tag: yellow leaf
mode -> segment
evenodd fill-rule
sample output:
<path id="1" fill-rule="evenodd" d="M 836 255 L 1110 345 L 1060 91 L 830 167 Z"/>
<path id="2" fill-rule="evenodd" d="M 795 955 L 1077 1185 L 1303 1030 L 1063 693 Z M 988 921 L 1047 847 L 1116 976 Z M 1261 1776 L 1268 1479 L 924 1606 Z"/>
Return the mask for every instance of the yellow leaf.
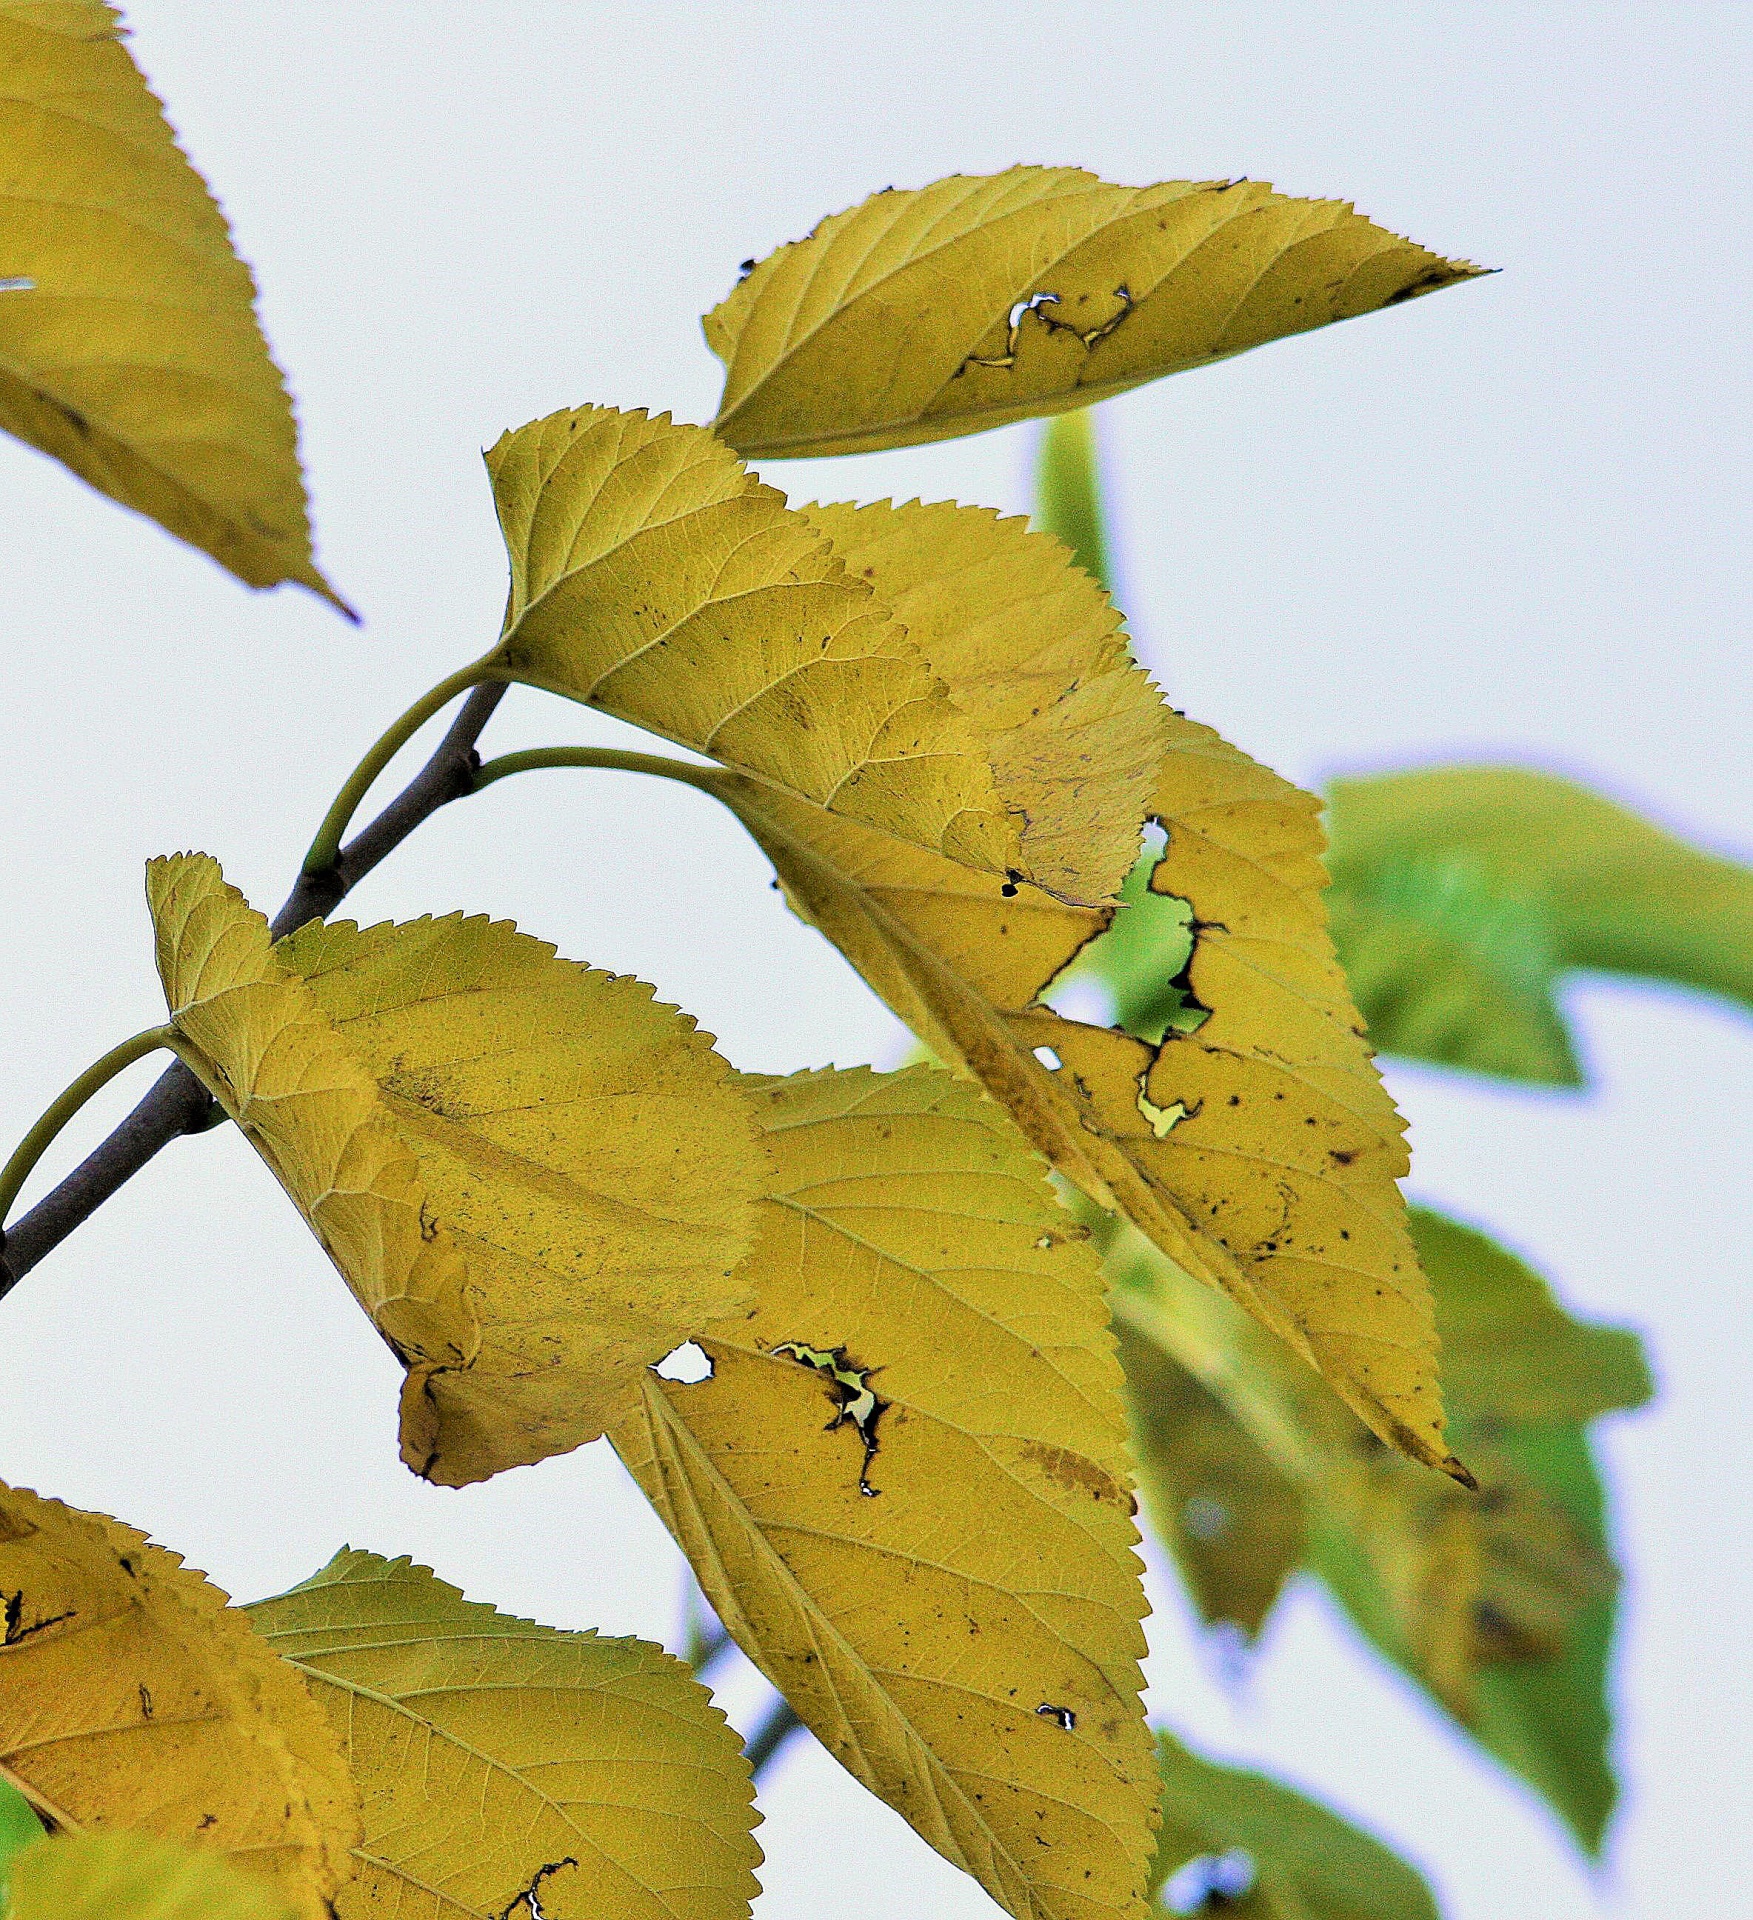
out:
<path id="1" fill-rule="evenodd" d="M 99 0 L 5 0 L 0 6 L 0 66 L 7 78 L 0 110 L 0 426 L 62 462 L 99 490 L 203 550 L 251 587 L 297 581 L 346 610 L 314 565 L 290 400 L 256 321 L 251 273 L 233 251 L 226 222 L 201 178 L 182 155 L 158 103 L 122 45 L 116 12 Z"/>
<path id="2" fill-rule="evenodd" d="M 1465 1476 L 1444 1442 L 1430 1297 L 1409 1237 L 1397 1182 L 1408 1166 L 1400 1121 L 1378 1077 L 1325 930 L 1317 802 L 1193 722 L 1174 714 L 1150 809 L 1169 837 L 1150 887 L 1192 904 L 1193 950 L 1186 977 L 1206 1020 L 1191 1034 L 1170 1028 L 1159 1044 L 1059 1016 L 1040 997 L 1113 916 L 1033 895 L 1009 898 L 987 877 L 786 802 L 746 781 L 710 776 L 700 783 L 734 810 L 770 855 L 793 907 L 828 936 L 936 1055 L 973 1072 L 1055 1167 L 1102 1204 L 1120 1211 L 1183 1266 L 1227 1292 L 1313 1364 L 1377 1433 L 1413 1458 Z"/>
<path id="3" fill-rule="evenodd" d="M 965 1083 L 922 1068 L 905 1073 L 831 1072 L 745 1082 L 762 1105 L 779 1170 L 749 1265 L 756 1314 L 701 1334 L 712 1377 L 687 1385 L 648 1375 L 641 1412 L 611 1437 L 689 1557 L 718 1615 L 832 1754 L 1013 1914 L 1035 1920 L 1140 1912 L 1153 1797 L 1148 1740 L 1139 1705 L 1142 1600 L 1119 1388 L 1096 1266 L 1002 1116 Z"/>
<path id="4" fill-rule="evenodd" d="M 999 797 L 1021 821 L 1021 866 L 1042 886 L 1062 898 L 1089 901 L 1112 899 L 1137 857 L 1138 834 L 1174 718 L 1147 674 L 1132 661 L 1117 610 L 1060 541 L 986 509 L 914 503 L 904 506 L 811 506 L 803 510 L 855 577 L 868 581 L 946 684 L 956 704 L 989 740 Z"/>
<path id="5" fill-rule="evenodd" d="M 746 1104 L 708 1040 L 639 982 L 588 971 L 507 925 L 456 916 L 372 929 L 314 923 L 279 944 L 207 856 L 179 856 L 148 867 L 160 970 L 182 1054 L 266 1160 L 408 1373 L 402 1397 L 403 1459 L 435 1483 L 458 1486 L 597 1438 L 636 1399 L 644 1367 L 745 1298 L 734 1271 L 750 1239 L 753 1203 L 769 1176 Z"/>
<path id="6" fill-rule="evenodd" d="M 1423 1685 L 1487 1747 L 1543 1791 L 1593 1850 L 1614 1797 L 1605 1755 L 1610 1729 L 1604 1697 L 1615 1575 L 1602 1525 L 1600 1491 L 1580 1422 L 1648 1397 L 1649 1380 L 1633 1335 L 1571 1320 L 1532 1271 L 1481 1235 L 1419 1208 L 1411 1214 L 1415 1241 L 1435 1294 L 1456 1426 L 1480 1482 L 1477 1494 L 1418 1469 L 1379 1445 L 1277 1342 L 1128 1229 L 1100 1228 L 1111 1241 L 1108 1266 L 1137 1430 L 1176 1445 L 1164 1429 L 1189 1392 L 1204 1390 L 1208 1412 L 1199 1436 L 1208 1469 L 1224 1485 L 1237 1555 L 1252 1536 L 1268 1559 L 1287 1501 L 1302 1505 L 1307 1556 L 1372 1640 Z M 1209 1569 L 1179 1530 L 1165 1536 L 1203 1599 Z"/>
<path id="7" fill-rule="evenodd" d="M 1019 867 L 1018 828 L 997 801 L 984 747 L 885 607 L 842 565 L 818 530 L 744 470 L 730 450 L 707 430 L 598 407 L 556 414 L 505 435 L 486 456 L 513 570 L 504 633 L 492 671 L 585 702 L 746 773 L 782 793 L 1000 874 Z"/>
<path id="8" fill-rule="evenodd" d="M 295 1911 L 259 1879 L 233 1868 L 223 1857 L 135 1832 L 85 1834 L 36 1842 L 15 1862 L 13 1903 L 5 1909 L 7 1920 L 291 1920 Z"/>
<path id="9" fill-rule="evenodd" d="M 0 1777 L 19 1788 L 40 1814 L 61 1830 L 129 1828 L 233 1855 L 254 1874 L 266 1876 L 302 1920 L 320 1920 L 348 1870 L 347 1854 L 358 1833 L 358 1810 L 341 1753 L 299 1678 L 263 1644 L 217 1588 L 130 1528 L 25 1491 L 0 1488 L 0 1602 L 5 1613 L 0 1655 Z M 14 1859 L 15 1888 L 26 1857 Z"/>
<path id="10" fill-rule="evenodd" d="M 928 442 L 1091 403 L 1169 373 L 1207 364 L 1265 342 L 1402 301 L 1481 273 L 1390 234 L 1340 202 L 1288 199 L 1260 182 L 1171 182 L 1141 189 L 1108 184 L 1079 169 L 1018 166 L 993 176 L 951 176 L 919 190 L 882 191 L 760 262 L 704 321 L 708 343 L 727 369 L 716 429 L 750 459 L 839 454 Z"/>
<path id="11" fill-rule="evenodd" d="M 249 1609 L 260 1633 L 305 1675 L 346 1750 L 365 1810 L 357 1877 L 338 1902 L 341 1920 L 384 1912 L 468 1916 L 530 1912 L 561 1920 L 714 1920 L 745 1916 L 756 1890 L 753 1789 L 739 1740 L 684 1664 L 645 1642 L 549 1629 L 473 1602 L 413 1563 L 344 1548 L 326 1568 L 290 1592 Z"/>

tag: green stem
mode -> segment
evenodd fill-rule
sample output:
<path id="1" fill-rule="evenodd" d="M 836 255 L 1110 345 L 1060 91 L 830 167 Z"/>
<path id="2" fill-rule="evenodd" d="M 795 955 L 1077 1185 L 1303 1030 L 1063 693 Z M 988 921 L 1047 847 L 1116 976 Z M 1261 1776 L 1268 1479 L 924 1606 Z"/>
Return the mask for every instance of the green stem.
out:
<path id="1" fill-rule="evenodd" d="M 1074 560 L 1111 594 L 1094 426 L 1089 409 L 1053 415 L 1042 438 L 1035 476 L 1034 528 L 1059 536 L 1072 550 Z"/>
<path id="2" fill-rule="evenodd" d="M 488 761 L 474 772 L 474 786 L 477 791 L 499 779 L 521 772 L 553 768 L 574 767 L 630 771 L 680 781 L 711 793 L 720 770 L 716 768 L 695 766 L 661 756 L 606 748 L 561 747 L 514 752 Z"/>
<path id="3" fill-rule="evenodd" d="M 0 1245 L 4 1240 L 3 1224 L 18 1194 L 43 1154 L 71 1119 L 109 1081 L 132 1064 L 154 1052 L 174 1045 L 174 1036 L 169 1026 L 159 1026 L 135 1035 L 109 1051 L 78 1077 L 48 1108 L 22 1140 L 0 1173 Z"/>
<path id="4" fill-rule="evenodd" d="M 443 680 L 400 716 L 371 748 L 346 781 L 324 819 L 303 862 L 302 871 L 307 877 L 326 873 L 336 864 L 345 832 L 364 797 L 398 751 L 429 720 L 460 694 L 496 677 L 486 661 L 476 661 Z"/>

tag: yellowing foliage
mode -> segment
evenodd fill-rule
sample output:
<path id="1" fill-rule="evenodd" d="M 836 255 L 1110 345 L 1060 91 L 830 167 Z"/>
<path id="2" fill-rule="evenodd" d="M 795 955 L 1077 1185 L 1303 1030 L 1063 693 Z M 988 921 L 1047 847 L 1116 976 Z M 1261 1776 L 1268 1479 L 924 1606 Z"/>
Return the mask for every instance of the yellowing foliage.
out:
<path id="1" fill-rule="evenodd" d="M 859 1070 L 744 1082 L 761 1107 L 779 1170 L 747 1268 L 756 1313 L 699 1335 L 713 1375 L 691 1385 L 648 1376 L 641 1411 L 612 1436 L 688 1557 L 720 1618 L 830 1751 L 1014 1915 L 1040 1920 L 1140 1912 L 1154 1788 L 1139 1698 L 1142 1596 L 1118 1382 L 1096 1266 L 1003 1117 L 963 1082 L 920 1068 L 890 1077 Z"/>
<path id="2" fill-rule="evenodd" d="M 122 45 L 115 10 L 99 0 L 3 0 L 0 7 L 0 277 L 0 426 L 62 462 L 96 488 L 197 546 L 252 587 L 294 580 L 345 608 L 314 567 L 291 403 L 256 322 L 252 274 L 234 252 L 224 216 L 177 144 L 153 95 Z"/>
<path id="3" fill-rule="evenodd" d="M 453 917 L 398 927 L 310 926 L 273 948 L 266 926 L 206 856 L 179 856 L 148 868 L 160 970 L 181 1052 L 269 1164 L 408 1373 L 401 1402 L 403 1459 L 438 1484 L 464 1484 L 593 1440 L 636 1399 L 642 1369 L 745 1297 L 733 1273 L 749 1241 L 752 1203 L 768 1175 L 745 1105 L 708 1040 L 637 982 L 587 971 L 506 925 Z"/>
<path id="4" fill-rule="evenodd" d="M 220 1591 L 135 1530 L 24 1491 L 0 1487 L 0 1777 L 19 1787 L 38 1812 L 64 1831 L 125 1828 L 223 1853 L 268 1882 L 299 1920 L 322 1920 L 348 1871 L 347 1855 L 358 1833 L 358 1809 L 341 1753 L 297 1675 L 264 1646 Z M 13 1860 L 14 1896 L 22 1902 L 29 1886 L 34 1845 Z"/>
<path id="5" fill-rule="evenodd" d="M 1480 274 L 1379 228 L 1340 202 L 1290 199 L 1255 181 L 1171 182 L 1140 189 L 1108 184 L 1078 169 L 1017 166 L 993 176 L 950 176 L 921 189 L 880 192 L 761 261 L 705 319 L 706 339 L 727 369 L 716 429 L 750 459 L 847 453 L 933 441 L 1090 403 L 1166 374 L 1216 361 L 1273 339 L 1374 310 Z"/>
<path id="6" fill-rule="evenodd" d="M 884 606 L 841 563 L 817 529 L 746 472 L 730 450 L 708 431 L 602 407 L 554 414 L 503 436 L 486 457 L 513 570 L 503 635 L 492 670 L 592 705 L 716 759 L 816 808 L 862 822 L 999 874 L 1019 867 L 1018 827 L 998 802 L 983 745 Z"/>
<path id="7" fill-rule="evenodd" d="M 1413 1467 L 1376 1444 L 1277 1344 L 1133 1234 L 1117 1235 L 1108 1264 L 1147 1491 L 1173 1488 L 1183 1502 L 1163 1528 L 1207 1619 L 1230 1619 L 1252 1632 L 1297 1557 L 1321 1572 L 1366 1633 L 1492 1750 L 1545 1793 L 1590 1849 L 1598 1844 L 1613 1797 L 1603 1696 L 1615 1581 L 1582 1423 L 1601 1413 L 1642 1403 L 1651 1387 L 1635 1335 L 1572 1320 L 1529 1268 L 1476 1232 L 1423 1210 L 1413 1211 L 1414 1240 L 1433 1284 L 1452 1413 L 1481 1485 L 1476 1494 Z M 1300 1510 L 1301 1554 L 1287 1554 L 1287 1511 Z M 1173 1417 L 1191 1396 L 1202 1411 L 1192 1434 Z"/>
<path id="8" fill-rule="evenodd" d="M 1074 565 L 1062 543 L 984 508 L 886 503 L 869 506 L 813 506 L 803 510 L 855 577 L 869 582 L 989 743 L 999 796 L 1021 825 L 1021 863 L 1040 886 L 1067 900 L 1111 900 L 1136 858 L 1139 825 L 1149 806 L 1155 776 L 1173 719 L 1147 674 L 1132 661 L 1118 613 L 1098 584 Z"/>
<path id="9" fill-rule="evenodd" d="M 1168 714 L 1170 744 L 1158 767 L 1150 810 L 1169 836 L 1151 888 L 1190 902 L 1195 936 L 1187 977 L 1206 1019 L 1193 1034 L 1169 1031 L 1158 1045 L 1057 1015 L 1040 998 L 1112 916 L 1032 895 L 1011 898 L 986 877 L 725 777 L 700 782 L 734 810 L 767 852 L 796 911 L 826 934 L 936 1054 L 973 1072 L 1055 1167 L 1101 1203 L 1120 1211 L 1175 1260 L 1229 1294 L 1312 1363 L 1379 1435 L 1415 1459 L 1465 1476 L 1444 1440 L 1430 1297 L 1409 1238 L 1397 1182 L 1408 1166 L 1400 1121 L 1379 1079 L 1326 933 L 1317 802 L 1193 722 Z"/>
<path id="10" fill-rule="evenodd" d="M 223 1856 L 134 1832 L 92 1833 L 38 1841 L 17 1858 L 13 1870 L 13 1898 L 4 1910 L 8 1920 L 293 1920 L 294 1910 L 265 1882 L 232 1866 Z"/>
<path id="11" fill-rule="evenodd" d="M 249 1611 L 265 1640 L 305 1675 L 346 1751 L 364 1809 L 357 1877 L 338 1901 L 340 1920 L 385 1912 L 467 1916 L 532 1911 L 552 1920 L 737 1920 L 756 1893 L 753 1792 L 739 1740 L 684 1664 L 645 1642 L 546 1628 L 473 1602 L 411 1562 L 345 1549 L 315 1577 Z"/>

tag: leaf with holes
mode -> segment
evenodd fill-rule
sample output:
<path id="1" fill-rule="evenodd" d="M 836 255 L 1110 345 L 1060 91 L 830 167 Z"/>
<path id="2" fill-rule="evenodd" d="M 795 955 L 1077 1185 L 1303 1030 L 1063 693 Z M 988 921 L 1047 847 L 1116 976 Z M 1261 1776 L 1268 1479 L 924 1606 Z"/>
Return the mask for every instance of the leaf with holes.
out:
<path id="1" fill-rule="evenodd" d="M 296 581 L 346 609 L 314 566 L 293 414 L 255 316 L 252 274 L 234 252 L 224 216 L 180 150 L 158 104 L 123 46 L 116 12 L 99 0 L 64 0 L 53 6 L 6 0 L 0 6 L 0 65 L 8 76 L 0 111 L 0 426 L 62 462 L 94 487 L 206 552 L 251 587 Z"/>
<path id="2" fill-rule="evenodd" d="M 1482 1235 L 1420 1209 L 1411 1216 L 1421 1260 L 1432 1279 L 1455 1424 L 1482 1483 L 1474 1496 L 1389 1454 L 1239 1314 L 1133 1235 L 1117 1237 L 1109 1264 L 1136 1428 L 1149 1442 L 1192 1391 L 1203 1393 L 1202 1463 L 1226 1500 L 1224 1537 L 1275 1556 L 1289 1502 L 1301 1507 L 1306 1556 L 1381 1650 L 1429 1690 L 1480 1742 L 1542 1791 L 1591 1850 L 1599 1845 L 1613 1801 L 1606 1680 L 1616 1584 L 1584 1422 L 1648 1398 L 1649 1380 L 1635 1337 L 1568 1317 L 1535 1274 Z M 1165 1532 L 1208 1619 L 1226 1617 L 1209 1605 L 1210 1565 L 1182 1526 Z"/>
<path id="3" fill-rule="evenodd" d="M 1139 1704 L 1142 1601 L 1119 1386 L 1096 1265 L 1003 1116 L 965 1082 L 918 1068 L 907 1073 L 829 1072 L 746 1082 L 763 1109 L 779 1170 L 748 1267 L 757 1311 L 698 1336 L 713 1373 L 691 1385 L 648 1376 L 641 1410 L 612 1439 L 686 1552 L 718 1616 L 834 1756 L 1013 1914 L 1039 1920 L 1137 1912 L 1149 1851 L 1151 1754 Z"/>
<path id="4" fill-rule="evenodd" d="M 1243 1920 L 1439 1920 L 1436 1902 L 1418 1873 L 1396 1854 L 1325 1807 L 1259 1773 L 1216 1764 L 1192 1752 L 1166 1732 L 1157 1731 L 1163 1814 L 1152 1875 L 1152 1892 L 1164 1894 L 1170 1911 L 1185 1914 L 1220 1909 Z"/>
<path id="5" fill-rule="evenodd" d="M 939 1059 L 964 1064 L 1059 1171 L 1104 1205 L 1121 1211 L 1182 1265 L 1227 1292 L 1315 1366 L 1377 1433 L 1415 1459 L 1466 1475 L 1445 1442 L 1429 1294 L 1408 1235 L 1397 1181 L 1408 1165 L 1400 1120 L 1380 1082 L 1325 930 L 1317 802 L 1184 717 L 1169 713 L 1169 745 L 1157 768 L 1150 807 L 1169 839 L 1142 890 L 1153 906 L 1179 902 L 1178 1011 L 1152 1041 L 1060 1016 L 1043 999 L 1077 956 L 1097 970 L 1114 910 L 1084 910 L 1035 893 L 1010 898 L 995 881 L 723 775 L 700 782 L 740 816 L 773 861 L 792 907 L 830 938 Z"/>
<path id="6" fill-rule="evenodd" d="M 13 1903 L 5 1909 L 7 1920 L 293 1920 L 295 1909 L 259 1878 L 237 1869 L 221 1855 L 134 1832 L 106 1832 L 42 1839 L 17 1860 Z"/>
<path id="7" fill-rule="evenodd" d="M 344 1548 L 323 1570 L 288 1593 L 249 1609 L 259 1633 L 304 1675 L 344 1745 L 364 1807 L 357 1877 L 341 1898 L 340 1918 L 409 1910 L 440 1916 L 537 1912 L 554 1920 L 737 1920 L 756 1894 L 753 1789 L 739 1740 L 684 1664 L 646 1642 L 545 1628 L 474 1602 L 413 1563 Z"/>
<path id="8" fill-rule="evenodd" d="M 553 414 L 504 436 L 486 456 L 513 570 L 503 638 L 490 660 L 493 673 L 582 701 L 724 763 L 827 816 L 855 819 L 987 871 L 1030 878 L 1018 849 L 1018 827 L 995 795 L 987 748 L 870 586 L 850 573 L 818 529 L 745 471 L 731 451 L 707 430 L 604 407 Z"/>
<path id="9" fill-rule="evenodd" d="M 639 982 L 590 971 L 507 925 L 457 916 L 370 929 L 314 923 L 279 944 L 206 855 L 153 861 L 148 878 L 160 967 L 180 1052 L 268 1163 L 407 1372 L 402 1398 L 403 1459 L 437 1484 L 462 1485 L 593 1440 L 636 1400 L 644 1368 L 746 1297 L 736 1274 L 768 1168 L 744 1100 L 707 1038 Z"/>
<path id="10" fill-rule="evenodd" d="M 929 442 L 1087 404 L 1173 372 L 1208 364 L 1268 341 L 1400 302 L 1480 274 L 1482 268 L 1442 258 L 1363 219 L 1346 203 L 1288 198 L 1257 182 L 1170 182 L 1140 189 L 1110 184 L 1078 169 L 1017 166 L 995 176 L 951 176 L 919 190 L 882 191 L 759 262 L 705 319 L 706 340 L 727 369 L 716 429 L 741 452 L 756 459 L 847 453 Z"/>
<path id="11" fill-rule="evenodd" d="M 218 1589 L 132 1528 L 0 1485 L 0 1774 L 58 1829 L 126 1828 L 224 1853 L 269 1882 L 302 1920 L 320 1920 L 348 1872 L 348 1853 L 358 1833 L 358 1809 L 341 1754 L 300 1680 L 255 1635 Z"/>
<path id="12" fill-rule="evenodd" d="M 1687 985 L 1753 1005 L 1753 869 L 1695 848 L 1577 783 L 1527 769 L 1477 766 L 1443 768 L 1336 782 L 1330 794 L 1335 937 L 1373 1038 L 1383 1050 L 1483 1072 L 1550 1084 L 1580 1084 L 1583 1078 L 1555 995 L 1570 969 L 1596 969 Z"/>

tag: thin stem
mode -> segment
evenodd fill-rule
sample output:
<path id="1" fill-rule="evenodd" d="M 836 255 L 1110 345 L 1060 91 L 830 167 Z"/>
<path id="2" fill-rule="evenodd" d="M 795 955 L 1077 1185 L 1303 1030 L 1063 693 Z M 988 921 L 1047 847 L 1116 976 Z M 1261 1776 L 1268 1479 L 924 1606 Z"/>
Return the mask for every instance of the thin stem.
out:
<path id="1" fill-rule="evenodd" d="M 745 1753 L 754 1779 L 758 1780 L 762 1772 L 793 1733 L 801 1730 L 804 1724 L 784 1698 L 779 1698 L 763 1721 L 750 1736 L 745 1746 Z"/>
<path id="2" fill-rule="evenodd" d="M 119 1044 L 93 1063 L 50 1105 L 23 1138 L 0 1173 L 0 1248 L 5 1247 L 4 1220 L 26 1181 L 49 1146 L 71 1120 L 98 1091 L 123 1070 L 148 1055 L 173 1044 L 173 1036 L 168 1026 L 159 1026 L 144 1031 Z"/>
<path id="3" fill-rule="evenodd" d="M 446 678 L 403 713 L 369 750 L 342 787 L 324 819 L 303 862 L 302 873 L 315 878 L 331 870 L 339 859 L 343 836 L 362 802 L 382 772 L 414 733 L 459 694 L 479 686 L 490 671 L 485 662 L 477 661 Z"/>
<path id="4" fill-rule="evenodd" d="M 209 1128 L 218 1109 L 197 1077 L 180 1060 L 161 1075 L 148 1094 L 92 1154 L 22 1218 L 0 1244 L 0 1298 L 174 1139 Z M 472 792 L 477 740 L 507 689 L 503 682 L 484 681 L 476 685 L 438 747 L 408 787 L 319 874 L 301 874 L 271 927 L 276 938 L 332 912 L 354 885 L 439 808 Z"/>
<path id="5" fill-rule="evenodd" d="M 722 1626 L 715 1626 L 710 1632 L 701 1632 L 696 1629 L 691 1635 L 685 1657 L 697 1677 L 702 1677 L 734 1644 L 732 1637 Z"/>
<path id="6" fill-rule="evenodd" d="M 720 769 L 695 766 L 666 757 L 630 751 L 579 746 L 529 750 L 500 756 L 477 768 L 473 779 L 476 792 L 496 781 L 521 772 L 559 768 L 591 768 L 629 771 L 680 781 L 711 793 Z"/>

